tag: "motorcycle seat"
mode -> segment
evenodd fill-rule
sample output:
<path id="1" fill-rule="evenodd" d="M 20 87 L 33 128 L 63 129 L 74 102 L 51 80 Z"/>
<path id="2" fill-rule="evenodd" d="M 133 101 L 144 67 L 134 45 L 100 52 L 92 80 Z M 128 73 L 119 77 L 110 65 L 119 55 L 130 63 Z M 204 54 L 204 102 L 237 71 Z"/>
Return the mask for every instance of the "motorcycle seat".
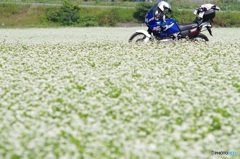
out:
<path id="1" fill-rule="evenodd" d="M 185 24 L 181 24 L 180 23 L 179 28 L 181 31 L 188 30 L 193 29 L 191 28 L 195 28 L 199 25 L 196 23 L 193 22 Z"/>

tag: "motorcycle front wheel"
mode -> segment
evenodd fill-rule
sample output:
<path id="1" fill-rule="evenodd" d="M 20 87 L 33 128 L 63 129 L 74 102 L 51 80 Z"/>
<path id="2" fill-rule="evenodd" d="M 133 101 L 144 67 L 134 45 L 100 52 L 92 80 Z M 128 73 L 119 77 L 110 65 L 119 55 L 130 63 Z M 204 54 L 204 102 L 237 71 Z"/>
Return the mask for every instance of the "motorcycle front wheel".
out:
<path id="1" fill-rule="evenodd" d="M 201 33 L 199 33 L 199 34 L 191 39 L 192 41 L 201 42 L 201 41 L 204 42 L 209 41 L 208 37 L 205 35 Z"/>
<path id="2" fill-rule="evenodd" d="M 140 43 L 144 43 L 145 41 L 144 40 L 146 39 L 146 35 L 145 34 L 136 32 L 136 33 L 133 34 L 129 39 L 129 44 L 131 42 Z"/>

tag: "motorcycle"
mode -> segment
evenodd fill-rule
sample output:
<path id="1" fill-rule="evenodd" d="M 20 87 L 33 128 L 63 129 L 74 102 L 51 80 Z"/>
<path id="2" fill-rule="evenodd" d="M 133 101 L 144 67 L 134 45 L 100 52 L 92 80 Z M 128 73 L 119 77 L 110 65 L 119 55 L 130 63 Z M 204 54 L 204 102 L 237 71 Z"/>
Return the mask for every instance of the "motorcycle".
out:
<path id="1" fill-rule="evenodd" d="M 158 9 L 158 3 L 152 6 L 152 7 L 147 13 L 145 17 L 145 22 L 148 28 L 148 30 L 147 31 L 143 30 L 138 30 L 130 37 L 129 42 L 133 42 L 134 41 L 137 43 L 152 41 L 165 41 L 176 40 L 185 39 L 195 41 L 209 41 L 208 37 L 202 33 L 200 32 L 206 31 L 202 29 L 206 27 L 206 29 L 212 37 L 212 31 L 211 31 L 213 19 L 215 16 L 215 11 L 219 11 L 220 9 L 219 7 L 213 4 L 204 4 L 198 7 L 193 13 L 197 16 L 194 21 L 186 24 L 179 24 L 172 18 L 168 18 L 166 15 L 166 19 L 164 21 L 164 29 L 162 24 L 164 20 L 161 20 L 155 17 L 156 13 Z"/>

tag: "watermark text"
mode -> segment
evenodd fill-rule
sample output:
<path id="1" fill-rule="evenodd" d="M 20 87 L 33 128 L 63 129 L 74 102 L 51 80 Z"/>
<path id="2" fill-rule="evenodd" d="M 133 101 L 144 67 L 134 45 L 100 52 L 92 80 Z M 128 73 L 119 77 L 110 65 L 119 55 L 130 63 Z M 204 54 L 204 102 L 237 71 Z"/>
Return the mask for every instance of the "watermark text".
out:
<path id="1" fill-rule="evenodd" d="M 214 155 L 238 155 L 238 152 L 236 151 L 211 151 L 211 154 Z"/>

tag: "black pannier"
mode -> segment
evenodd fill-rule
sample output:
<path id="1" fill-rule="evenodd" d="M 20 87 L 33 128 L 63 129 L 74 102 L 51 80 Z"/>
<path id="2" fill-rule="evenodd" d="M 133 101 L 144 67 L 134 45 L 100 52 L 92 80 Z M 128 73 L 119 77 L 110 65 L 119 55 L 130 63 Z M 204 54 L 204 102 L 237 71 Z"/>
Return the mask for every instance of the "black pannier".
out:
<path id="1" fill-rule="evenodd" d="M 203 16 L 203 22 L 207 21 L 214 18 L 215 16 L 215 10 L 211 9 L 210 9 L 206 11 Z"/>

